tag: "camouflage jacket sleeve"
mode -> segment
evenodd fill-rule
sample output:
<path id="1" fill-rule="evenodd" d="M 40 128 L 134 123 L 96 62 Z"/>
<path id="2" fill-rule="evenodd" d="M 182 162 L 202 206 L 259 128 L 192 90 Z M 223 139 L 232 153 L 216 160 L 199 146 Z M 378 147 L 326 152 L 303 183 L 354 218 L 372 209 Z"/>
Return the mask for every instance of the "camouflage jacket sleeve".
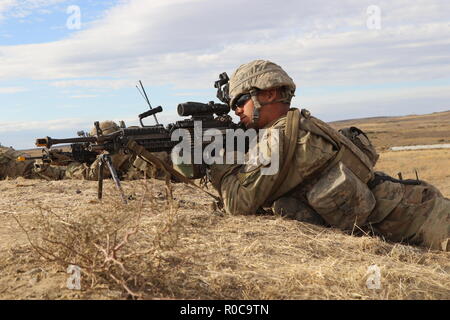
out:
<path id="1" fill-rule="evenodd" d="M 289 166 L 287 177 L 277 190 L 272 190 L 274 184 L 277 180 L 284 164 L 284 143 L 286 118 L 281 118 L 271 126 L 267 139 L 260 139 L 258 146 L 265 159 L 270 159 L 270 163 L 255 165 L 250 162 L 240 165 L 211 165 L 211 175 L 213 184 L 219 192 L 223 200 L 226 211 L 232 214 L 254 214 L 261 206 L 271 206 L 270 201 L 279 197 L 290 191 L 318 169 L 335 154 L 332 145 L 320 137 L 300 129 L 294 156 L 291 163 L 285 164 Z M 278 139 L 272 139 L 274 129 L 278 131 Z M 277 143 L 270 143 L 277 140 Z"/>

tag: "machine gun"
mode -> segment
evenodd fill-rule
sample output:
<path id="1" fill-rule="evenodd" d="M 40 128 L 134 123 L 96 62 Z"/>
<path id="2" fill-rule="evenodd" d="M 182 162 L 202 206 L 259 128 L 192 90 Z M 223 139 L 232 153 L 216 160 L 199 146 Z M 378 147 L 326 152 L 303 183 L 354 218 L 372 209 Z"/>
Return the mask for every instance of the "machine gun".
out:
<path id="1" fill-rule="evenodd" d="M 25 156 L 18 156 L 17 161 L 39 160 L 44 164 L 52 164 L 59 165 L 63 166 L 68 164 L 71 162 L 75 161 L 72 156 L 71 152 L 65 152 L 61 149 L 42 149 L 42 155 L 40 156 L 35 156 L 31 157 Z"/>
<path id="2" fill-rule="evenodd" d="M 62 149 L 50 149 L 46 148 L 42 149 L 42 156 L 34 156 L 30 157 L 26 156 L 19 156 L 16 161 L 38 160 L 42 163 L 47 165 L 66 166 L 73 162 L 85 163 L 88 165 L 92 164 L 96 160 L 98 153 L 87 150 L 87 145 L 80 143 L 74 143 L 69 146 L 71 151 L 65 151 Z"/>
<path id="3" fill-rule="evenodd" d="M 107 166 L 115 183 L 121 194 L 124 203 L 127 202 L 121 186 L 117 173 L 112 165 L 111 156 L 117 153 L 133 154 L 152 164 L 162 167 L 180 180 L 186 182 L 186 178 L 150 153 L 163 151 L 170 153 L 179 141 L 172 141 L 172 135 L 176 129 L 186 129 L 194 138 L 190 141 L 193 145 L 197 139 L 202 139 L 203 147 L 203 138 L 193 135 L 195 130 L 196 122 L 201 122 L 202 134 L 209 129 L 216 129 L 223 133 L 228 129 L 237 129 L 242 127 L 234 122 L 228 114 L 231 108 L 226 104 L 219 104 L 212 101 L 208 103 L 190 102 L 178 104 L 177 111 L 179 116 L 192 118 L 169 123 L 166 127 L 160 123 L 150 126 L 143 126 L 142 119 L 153 115 L 156 121 L 156 114 L 163 111 L 162 107 L 151 108 L 149 101 L 141 82 L 140 82 L 145 98 L 151 109 L 139 115 L 141 127 L 121 128 L 112 133 L 104 135 L 101 131 L 99 121 L 95 122 L 96 135 L 64 139 L 56 139 L 49 137 L 36 139 L 36 146 L 50 148 L 55 145 L 69 143 L 73 145 L 83 145 L 86 150 L 99 156 L 99 163 L 100 167 L 98 181 L 98 198 L 102 199 L 103 173 L 103 167 Z M 218 96 L 226 101 L 227 92 L 223 88 L 227 79 L 223 74 L 215 86 L 218 90 Z M 206 172 L 206 165 L 198 165 L 191 179 L 201 178 Z"/>

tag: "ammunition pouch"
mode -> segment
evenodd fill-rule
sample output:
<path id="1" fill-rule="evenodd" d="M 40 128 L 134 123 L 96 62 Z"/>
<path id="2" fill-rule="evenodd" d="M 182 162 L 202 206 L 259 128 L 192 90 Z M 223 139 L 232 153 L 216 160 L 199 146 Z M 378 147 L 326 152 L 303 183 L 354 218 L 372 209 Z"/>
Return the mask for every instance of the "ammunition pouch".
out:
<path id="1" fill-rule="evenodd" d="M 351 229 L 355 224 L 361 226 L 365 224 L 376 203 L 374 196 L 365 183 L 364 183 L 349 169 L 340 161 L 338 164 L 329 170 L 323 175 L 319 179 L 306 194 L 309 205 L 330 225 L 343 229 Z"/>

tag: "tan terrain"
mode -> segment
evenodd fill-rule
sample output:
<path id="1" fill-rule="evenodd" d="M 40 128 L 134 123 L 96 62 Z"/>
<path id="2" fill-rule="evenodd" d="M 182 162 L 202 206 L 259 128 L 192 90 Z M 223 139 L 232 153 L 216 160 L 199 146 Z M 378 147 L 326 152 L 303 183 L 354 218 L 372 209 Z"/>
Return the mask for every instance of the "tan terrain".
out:
<path id="1" fill-rule="evenodd" d="M 446 144 L 450 143 L 450 110 L 443 112 L 439 112 L 423 115 L 412 115 L 400 117 L 381 117 L 339 121 L 330 123 L 336 128 L 340 128 L 354 126 L 361 128 L 370 138 L 377 147 L 379 151 L 383 151 L 395 146 L 423 145 L 438 144 Z"/>
<path id="2" fill-rule="evenodd" d="M 167 200 L 165 183 L 156 180 L 124 182 L 124 189 L 130 200 L 128 206 L 121 203 L 111 181 L 105 181 L 105 196 L 102 202 L 96 200 L 96 181 L 47 181 L 18 179 L 0 182 L 0 299 L 124 299 L 128 298 L 199 299 L 450 299 L 450 253 L 433 251 L 423 248 L 391 243 L 359 232 L 348 233 L 272 216 L 228 216 L 216 211 L 209 196 L 182 184 L 173 185 L 174 201 Z M 366 131 L 382 152 L 377 168 L 394 176 L 401 171 L 404 178 L 414 178 L 416 169 L 419 177 L 437 186 L 446 196 L 450 197 L 450 149 L 391 152 L 386 149 L 391 146 L 444 143 L 450 143 L 450 112 L 429 115 L 355 120 L 333 124 L 337 127 L 355 125 Z M 81 271 L 81 290 L 68 289 L 68 265 L 80 266 Z M 375 264 L 380 271 L 380 289 L 369 289 L 367 283 L 374 275 L 369 268 Z"/>

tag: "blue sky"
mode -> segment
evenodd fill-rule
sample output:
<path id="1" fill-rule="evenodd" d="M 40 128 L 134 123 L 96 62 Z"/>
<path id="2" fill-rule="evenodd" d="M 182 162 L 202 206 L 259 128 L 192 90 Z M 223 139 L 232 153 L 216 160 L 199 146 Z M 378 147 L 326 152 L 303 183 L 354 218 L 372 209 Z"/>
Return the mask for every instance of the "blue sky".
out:
<path id="1" fill-rule="evenodd" d="M 315 115 L 327 121 L 361 117 L 418 114 L 450 110 L 450 2 L 438 0 L 395 1 L 347 0 L 338 2 L 329 0 L 305 1 L 284 0 L 283 7 L 270 0 L 248 0 L 246 6 L 259 8 L 251 14 L 242 9 L 242 1 L 230 0 L 225 3 L 205 0 L 126 0 L 104 1 L 28 0 L 0 0 L 0 143 L 20 149 L 33 147 L 35 138 L 43 136 L 61 137 L 74 136 L 79 129 L 88 130 L 95 120 L 123 120 L 130 125 L 137 124 L 137 115 L 148 108 L 135 87 L 139 79 L 143 81 L 153 106 L 162 105 L 165 111 L 159 117 L 163 123 L 177 120 L 176 107 L 179 102 L 216 100 L 213 84 L 219 73 L 225 71 L 230 74 L 241 64 L 258 58 L 271 60 L 281 65 L 297 83 L 297 92 L 293 102 L 295 106 L 306 107 Z M 80 29 L 69 29 L 67 22 L 73 22 L 73 11 L 67 12 L 72 5 L 80 9 Z"/>

